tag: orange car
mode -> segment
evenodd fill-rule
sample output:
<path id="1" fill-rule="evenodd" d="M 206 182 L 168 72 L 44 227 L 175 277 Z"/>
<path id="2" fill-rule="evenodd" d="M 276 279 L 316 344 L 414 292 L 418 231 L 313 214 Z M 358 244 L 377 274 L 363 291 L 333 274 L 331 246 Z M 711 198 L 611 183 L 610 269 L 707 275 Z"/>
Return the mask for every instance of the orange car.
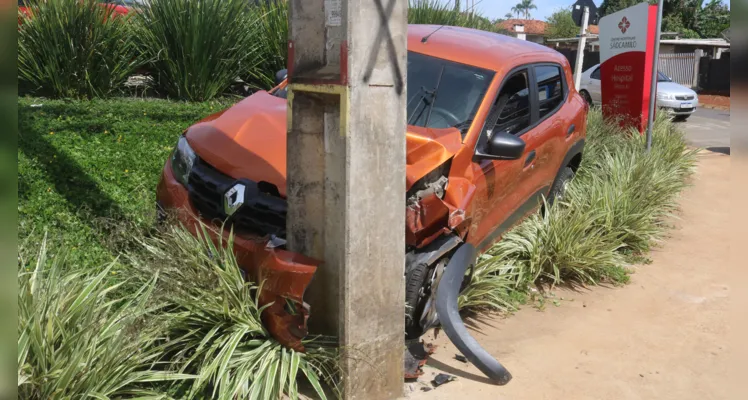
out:
<path id="1" fill-rule="evenodd" d="M 575 89 L 568 59 L 548 47 L 502 35 L 456 27 L 445 27 L 422 41 L 438 27 L 411 25 L 408 31 L 406 166 L 407 197 L 406 222 L 406 266 L 407 337 L 416 338 L 438 323 L 433 290 L 459 244 L 466 243 L 485 251 L 504 231 L 538 208 L 544 195 L 551 201 L 561 195 L 582 160 L 588 105 Z M 261 303 L 274 303 L 262 317 L 271 333 L 284 343 L 300 349 L 308 307 L 303 301 L 304 291 L 316 269 L 317 261 L 284 250 L 286 230 L 286 119 L 285 80 L 273 90 L 257 92 L 227 110 L 214 114 L 187 129 L 164 167 L 157 194 L 159 208 L 177 210 L 181 220 L 189 224 L 196 215 L 206 223 L 226 223 L 224 235 L 231 225 L 236 233 L 235 248 L 240 263 L 255 281 L 264 281 Z"/>

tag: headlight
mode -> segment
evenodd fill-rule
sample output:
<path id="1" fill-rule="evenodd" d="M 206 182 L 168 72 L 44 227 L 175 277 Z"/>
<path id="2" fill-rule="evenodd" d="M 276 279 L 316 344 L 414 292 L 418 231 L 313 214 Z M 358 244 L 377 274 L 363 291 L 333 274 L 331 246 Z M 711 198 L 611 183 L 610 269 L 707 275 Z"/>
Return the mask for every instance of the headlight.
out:
<path id="1" fill-rule="evenodd" d="M 666 93 L 657 93 L 657 99 L 664 100 L 672 100 L 674 99 L 674 95 Z"/>
<path id="2" fill-rule="evenodd" d="M 172 155 L 171 162 L 171 168 L 177 180 L 184 185 L 187 185 L 189 174 L 190 174 L 196 158 L 196 154 L 189 145 L 185 137 L 181 136 Z"/>

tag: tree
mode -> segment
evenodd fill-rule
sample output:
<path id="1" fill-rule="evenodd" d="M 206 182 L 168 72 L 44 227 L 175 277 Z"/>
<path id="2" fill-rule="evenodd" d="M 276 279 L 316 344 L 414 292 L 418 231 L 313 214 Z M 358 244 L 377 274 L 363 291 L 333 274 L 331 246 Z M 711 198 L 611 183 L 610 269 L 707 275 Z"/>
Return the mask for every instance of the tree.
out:
<path id="1" fill-rule="evenodd" d="M 513 14 L 510 12 L 508 13 L 506 13 L 504 17 L 505 20 L 511 19 L 513 18 Z"/>
<path id="2" fill-rule="evenodd" d="M 579 27 L 577 27 L 572 18 L 572 13 L 570 9 L 561 9 L 554 12 L 547 20 L 547 24 L 545 32 L 547 39 L 568 38 L 575 37 L 579 32 Z"/>
<path id="3" fill-rule="evenodd" d="M 703 7 L 697 17 L 697 31 L 702 38 L 722 38 L 721 33 L 726 29 L 730 27 L 730 8 L 720 0 L 712 0 Z"/>
<path id="4" fill-rule="evenodd" d="M 511 10 L 519 15 L 520 13 L 524 14 L 525 19 L 530 19 L 530 10 L 537 9 L 537 6 L 535 5 L 533 0 L 520 0 L 522 1 L 515 6 Z"/>
<path id="5" fill-rule="evenodd" d="M 517 4 L 517 5 L 511 8 L 512 13 L 516 14 L 516 15 L 518 19 L 523 10 L 521 8 L 521 4 Z"/>

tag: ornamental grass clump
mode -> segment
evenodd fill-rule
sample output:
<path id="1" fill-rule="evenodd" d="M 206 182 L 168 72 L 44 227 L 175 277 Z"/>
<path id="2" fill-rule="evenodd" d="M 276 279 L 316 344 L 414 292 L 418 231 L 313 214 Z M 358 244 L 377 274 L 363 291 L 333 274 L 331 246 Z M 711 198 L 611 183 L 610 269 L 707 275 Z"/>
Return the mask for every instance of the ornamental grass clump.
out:
<path id="1" fill-rule="evenodd" d="M 21 91 L 55 98 L 82 98 L 105 97 L 118 93 L 129 76 L 141 65 L 143 60 L 136 44 L 132 17 L 117 14 L 97 0 L 25 0 L 29 15 L 19 12 L 18 45 L 18 78 Z"/>

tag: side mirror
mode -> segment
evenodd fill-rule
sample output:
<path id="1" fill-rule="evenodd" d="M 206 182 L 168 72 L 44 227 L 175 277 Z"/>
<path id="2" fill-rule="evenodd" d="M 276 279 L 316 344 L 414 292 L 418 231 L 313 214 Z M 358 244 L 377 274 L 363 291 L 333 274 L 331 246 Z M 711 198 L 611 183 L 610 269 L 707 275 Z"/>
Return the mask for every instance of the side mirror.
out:
<path id="1" fill-rule="evenodd" d="M 277 72 L 275 76 L 275 84 L 276 86 L 280 84 L 281 82 L 287 78 L 287 69 L 282 69 Z"/>
<path id="2" fill-rule="evenodd" d="M 526 144 L 522 139 L 514 135 L 504 131 L 499 131 L 493 133 L 487 144 L 486 155 L 492 158 L 511 160 L 519 159 L 523 155 Z"/>

